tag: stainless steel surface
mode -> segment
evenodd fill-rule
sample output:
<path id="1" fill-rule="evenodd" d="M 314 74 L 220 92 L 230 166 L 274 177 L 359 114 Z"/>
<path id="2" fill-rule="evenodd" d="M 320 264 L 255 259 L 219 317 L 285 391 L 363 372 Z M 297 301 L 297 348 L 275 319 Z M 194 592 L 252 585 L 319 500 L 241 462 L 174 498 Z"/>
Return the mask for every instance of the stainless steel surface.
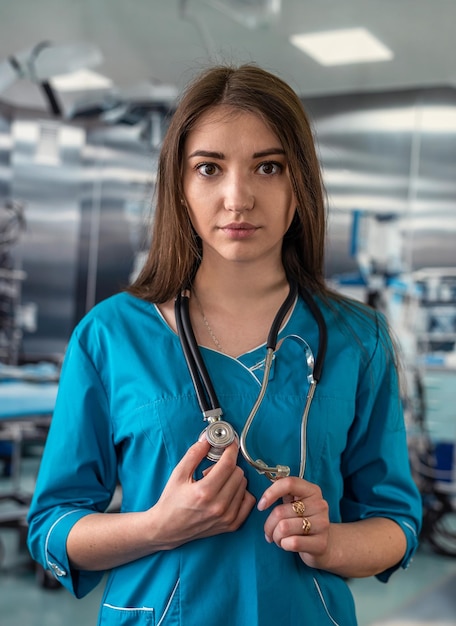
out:
<path id="1" fill-rule="evenodd" d="M 11 157 L 9 194 L 25 203 L 27 228 L 14 252 L 27 276 L 22 289 L 22 303 L 34 302 L 38 312 L 37 332 L 24 334 L 23 351 L 26 358 L 57 357 L 63 353 L 70 333 L 75 324 L 95 303 L 117 291 L 128 283 L 135 253 L 143 239 L 142 221 L 150 202 L 151 182 L 154 176 L 154 161 L 151 152 L 122 128 L 87 128 L 54 120 L 31 117 L 14 120 L 11 129 Z"/>
<path id="2" fill-rule="evenodd" d="M 350 257 L 350 234 L 353 211 L 357 210 L 381 217 L 395 216 L 399 235 L 400 252 L 404 269 L 409 271 L 428 266 L 456 266 L 456 90 L 440 88 L 436 89 L 409 90 L 379 94 L 364 94 L 326 98 L 306 99 L 305 102 L 313 118 L 322 161 L 330 211 L 328 274 L 356 270 L 355 260 Z"/>
<path id="3" fill-rule="evenodd" d="M 22 300 L 36 303 L 38 310 L 38 331 L 25 339 L 31 352 L 41 352 L 41 342 L 44 354 L 52 354 L 60 351 L 59 339 L 68 336 L 74 316 L 74 290 L 77 268 L 78 234 L 80 217 L 78 188 L 81 174 L 81 147 L 84 141 L 84 132 L 77 128 L 69 127 L 52 120 L 18 119 L 12 122 L 11 195 L 24 203 L 27 228 L 15 250 L 27 275 L 23 286 Z"/>

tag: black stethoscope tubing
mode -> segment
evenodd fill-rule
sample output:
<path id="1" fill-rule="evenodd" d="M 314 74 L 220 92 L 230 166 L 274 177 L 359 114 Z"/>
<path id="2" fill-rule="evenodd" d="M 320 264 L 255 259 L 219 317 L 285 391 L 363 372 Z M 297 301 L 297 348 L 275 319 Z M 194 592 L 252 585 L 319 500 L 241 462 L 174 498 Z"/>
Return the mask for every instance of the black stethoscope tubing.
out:
<path id="1" fill-rule="evenodd" d="M 178 294 L 175 303 L 175 312 L 176 324 L 183 352 L 194 387 L 200 408 L 204 416 L 211 409 L 221 408 L 210 377 L 198 346 L 191 324 L 189 310 L 190 293 L 187 289 Z"/>
<path id="2" fill-rule="evenodd" d="M 318 350 L 316 355 L 313 376 L 317 384 L 320 381 L 326 356 L 327 349 L 328 335 L 326 322 L 319 307 L 307 289 L 303 288 L 300 292 L 300 294 L 317 323 L 319 334 Z"/>

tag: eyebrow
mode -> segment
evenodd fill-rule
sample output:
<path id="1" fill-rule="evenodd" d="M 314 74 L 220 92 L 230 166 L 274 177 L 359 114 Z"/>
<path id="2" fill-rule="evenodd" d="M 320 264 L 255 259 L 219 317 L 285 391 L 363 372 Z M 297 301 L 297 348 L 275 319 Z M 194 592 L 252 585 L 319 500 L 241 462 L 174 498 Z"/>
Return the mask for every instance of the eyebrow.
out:
<path id="1" fill-rule="evenodd" d="M 226 157 L 223 153 L 215 151 L 197 150 L 190 154 L 188 158 L 197 157 L 213 158 L 222 160 Z M 252 156 L 252 158 L 261 158 L 273 155 L 285 155 L 285 152 L 282 148 L 274 147 L 259 152 L 255 152 Z"/>

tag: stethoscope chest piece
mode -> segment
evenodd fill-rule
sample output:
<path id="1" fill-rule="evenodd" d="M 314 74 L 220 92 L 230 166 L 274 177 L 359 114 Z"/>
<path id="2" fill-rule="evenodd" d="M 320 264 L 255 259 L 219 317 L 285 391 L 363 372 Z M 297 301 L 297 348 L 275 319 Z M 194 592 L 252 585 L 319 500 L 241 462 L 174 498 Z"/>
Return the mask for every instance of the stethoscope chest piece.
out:
<path id="1" fill-rule="evenodd" d="M 211 446 L 206 457 L 210 460 L 215 462 L 219 460 L 225 448 L 232 444 L 235 441 L 239 442 L 239 437 L 232 425 L 225 421 L 219 419 L 211 422 L 202 432 L 199 437 L 199 441 L 206 439 Z"/>

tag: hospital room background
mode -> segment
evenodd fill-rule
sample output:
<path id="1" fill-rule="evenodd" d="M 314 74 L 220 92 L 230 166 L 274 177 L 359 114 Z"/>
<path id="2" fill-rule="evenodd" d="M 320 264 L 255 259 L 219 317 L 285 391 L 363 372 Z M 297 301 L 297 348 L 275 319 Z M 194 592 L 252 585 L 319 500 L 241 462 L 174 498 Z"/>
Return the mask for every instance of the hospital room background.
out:
<path id="1" fill-rule="evenodd" d="M 32 562 L 26 548 L 26 515 L 52 414 L 62 361 L 72 328 L 96 303 L 124 288 L 141 267 L 148 244 L 147 228 L 154 209 L 153 202 L 157 157 L 166 126 L 184 84 L 207 63 L 219 61 L 252 61 L 282 76 L 300 95 L 312 119 L 328 200 L 328 249 L 325 272 L 330 285 L 385 312 L 401 347 L 407 383 L 404 402 L 411 467 L 423 499 L 423 526 L 419 549 L 409 570 L 397 573 L 387 585 L 370 578 L 350 581 L 361 626 L 456 626 L 456 128 L 455 3 L 451 0 L 350 0 L 343 2 L 296 0 L 82 0 L 0 0 L 0 409 L 0 625 L 95 624 L 102 586 L 80 601 L 68 595 L 51 574 Z"/>

